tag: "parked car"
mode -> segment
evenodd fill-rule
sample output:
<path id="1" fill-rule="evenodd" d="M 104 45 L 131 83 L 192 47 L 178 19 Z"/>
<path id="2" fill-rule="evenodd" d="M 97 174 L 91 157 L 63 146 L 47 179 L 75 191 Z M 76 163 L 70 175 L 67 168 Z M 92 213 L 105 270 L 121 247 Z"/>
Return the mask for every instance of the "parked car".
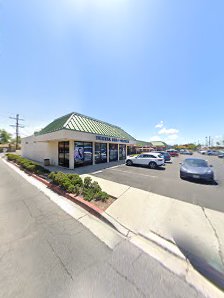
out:
<path id="1" fill-rule="evenodd" d="M 219 159 L 220 158 L 224 158 L 224 151 L 219 151 L 218 154 Z"/>
<path id="2" fill-rule="evenodd" d="M 214 150 L 208 150 L 207 153 L 207 155 L 213 155 L 217 156 L 218 155 L 218 151 Z"/>
<path id="3" fill-rule="evenodd" d="M 180 152 L 180 154 L 191 155 L 193 155 L 193 152 L 186 149 L 181 149 Z"/>
<path id="4" fill-rule="evenodd" d="M 177 150 L 173 149 L 169 149 L 165 151 L 167 152 L 171 155 L 170 156 L 174 157 L 179 156 L 179 154 Z"/>
<path id="5" fill-rule="evenodd" d="M 125 163 L 126 163 L 127 166 L 136 165 L 140 165 L 147 166 L 152 169 L 154 169 L 158 167 L 163 166 L 165 163 L 163 156 L 159 153 L 154 153 L 149 152 L 151 153 L 146 153 L 140 154 L 136 156 L 128 156 Z"/>
<path id="6" fill-rule="evenodd" d="M 202 153 L 200 154 L 204 155 L 208 152 L 205 150 L 200 150 L 199 153 Z"/>
<path id="7" fill-rule="evenodd" d="M 162 155 L 166 163 L 167 162 L 171 161 L 171 156 L 168 152 L 164 151 L 157 151 L 154 153 L 158 153 Z"/>
<path id="8" fill-rule="evenodd" d="M 181 163 L 180 172 L 180 178 L 183 179 L 191 178 L 196 179 L 200 179 L 212 182 L 214 181 L 214 172 L 208 164 L 204 159 L 194 158 L 187 158 Z"/>

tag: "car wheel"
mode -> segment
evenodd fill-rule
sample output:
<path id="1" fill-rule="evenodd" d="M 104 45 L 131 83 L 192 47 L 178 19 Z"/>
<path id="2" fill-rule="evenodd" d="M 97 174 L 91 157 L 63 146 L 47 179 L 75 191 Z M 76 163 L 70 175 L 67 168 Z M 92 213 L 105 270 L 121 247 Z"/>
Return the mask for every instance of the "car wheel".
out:
<path id="1" fill-rule="evenodd" d="M 130 160 L 127 160 L 126 165 L 128 166 L 132 166 L 133 164 L 134 163 Z"/>
<path id="2" fill-rule="evenodd" d="M 155 169 L 157 166 L 158 165 L 154 162 L 150 162 L 148 166 L 149 166 L 150 169 Z"/>

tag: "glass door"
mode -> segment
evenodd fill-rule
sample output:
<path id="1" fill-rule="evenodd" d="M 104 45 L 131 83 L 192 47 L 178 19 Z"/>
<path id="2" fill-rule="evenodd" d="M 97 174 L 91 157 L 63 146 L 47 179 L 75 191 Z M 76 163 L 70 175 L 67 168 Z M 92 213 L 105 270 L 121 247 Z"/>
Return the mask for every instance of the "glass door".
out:
<path id="1" fill-rule="evenodd" d="M 58 164 L 61 166 L 65 167 L 69 167 L 69 143 L 68 141 L 66 142 L 59 142 L 58 145 Z"/>
<path id="2" fill-rule="evenodd" d="M 122 144 L 120 144 L 119 147 L 119 160 L 125 160 L 126 158 L 126 145 Z"/>

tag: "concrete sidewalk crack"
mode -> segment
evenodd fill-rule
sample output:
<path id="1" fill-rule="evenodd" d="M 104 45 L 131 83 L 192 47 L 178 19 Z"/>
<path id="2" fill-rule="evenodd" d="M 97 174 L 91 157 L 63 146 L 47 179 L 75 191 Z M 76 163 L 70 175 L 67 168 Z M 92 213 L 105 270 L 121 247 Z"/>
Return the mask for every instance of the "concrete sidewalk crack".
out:
<path id="1" fill-rule="evenodd" d="M 204 207 L 201 207 L 204 214 L 207 220 L 213 231 L 218 244 L 218 253 L 221 260 L 221 262 L 224 268 L 224 256 L 222 251 L 221 246 L 220 240 L 217 232 L 211 221 L 207 215 Z"/>
<path id="2" fill-rule="evenodd" d="M 130 185 L 117 199 L 118 199 L 126 193 L 131 187 Z"/>
<path id="3" fill-rule="evenodd" d="M 61 259 L 58 255 L 49 241 L 47 239 L 48 244 L 51 249 L 53 253 L 59 261 L 61 265 L 69 277 L 73 280 L 72 274 L 70 273 L 65 265 Z"/>

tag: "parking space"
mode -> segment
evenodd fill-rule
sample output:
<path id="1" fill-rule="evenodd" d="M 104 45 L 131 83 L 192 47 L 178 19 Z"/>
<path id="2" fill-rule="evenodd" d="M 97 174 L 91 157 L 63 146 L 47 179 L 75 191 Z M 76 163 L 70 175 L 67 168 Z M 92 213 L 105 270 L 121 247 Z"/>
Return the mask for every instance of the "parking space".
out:
<path id="1" fill-rule="evenodd" d="M 196 153 L 192 157 L 199 157 L 208 160 L 209 164 L 213 164 L 217 184 L 213 185 L 201 182 L 181 180 L 179 177 L 179 163 L 189 156 L 182 155 L 172 159 L 172 163 L 167 163 L 165 167 L 154 170 L 147 168 L 133 166 L 129 167 L 124 164 L 98 171 L 92 174 L 92 175 L 126 185 L 176 199 L 187 202 L 218 211 L 224 212 L 224 161 L 215 156 L 205 156 Z"/>

